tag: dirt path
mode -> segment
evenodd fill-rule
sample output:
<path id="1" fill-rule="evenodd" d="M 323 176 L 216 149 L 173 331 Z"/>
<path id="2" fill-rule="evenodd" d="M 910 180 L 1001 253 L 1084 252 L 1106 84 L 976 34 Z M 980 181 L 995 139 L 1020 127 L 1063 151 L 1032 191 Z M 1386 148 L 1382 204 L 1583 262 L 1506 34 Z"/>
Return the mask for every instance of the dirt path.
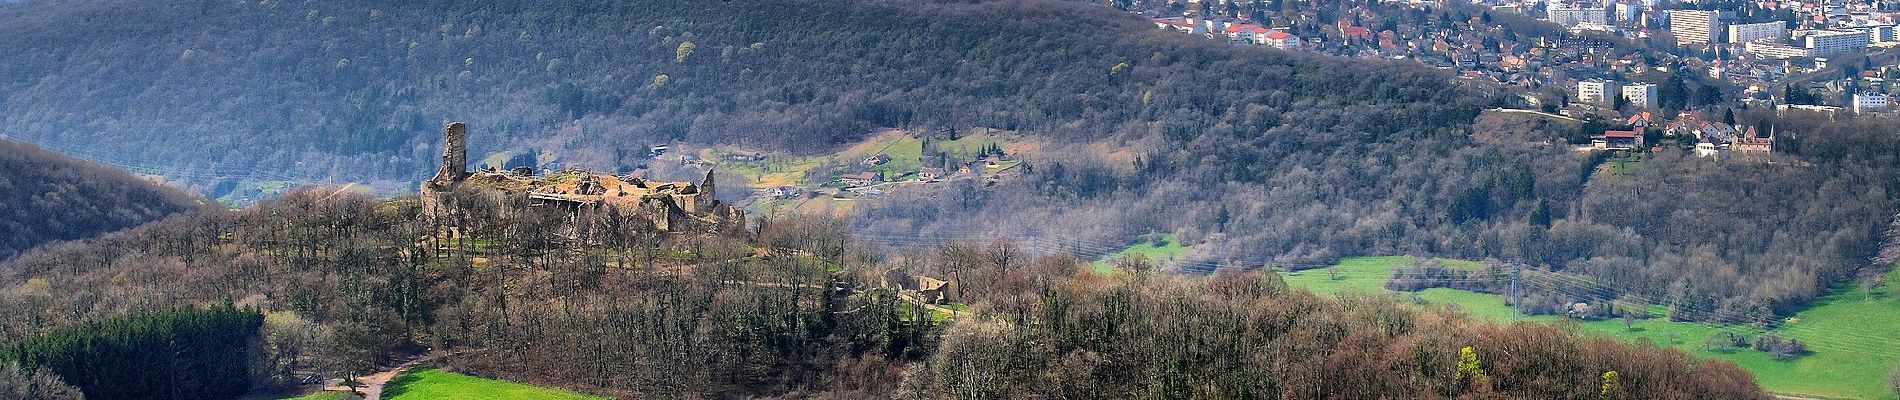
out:
<path id="1" fill-rule="evenodd" d="M 360 390 L 365 400 L 379 400 L 385 384 L 404 371 L 417 365 L 437 359 L 440 355 L 430 355 L 412 359 L 395 366 L 370 375 L 358 377 L 357 380 L 363 385 Z M 325 382 L 323 391 L 350 391 L 350 388 L 342 385 L 342 379 L 330 379 Z"/>

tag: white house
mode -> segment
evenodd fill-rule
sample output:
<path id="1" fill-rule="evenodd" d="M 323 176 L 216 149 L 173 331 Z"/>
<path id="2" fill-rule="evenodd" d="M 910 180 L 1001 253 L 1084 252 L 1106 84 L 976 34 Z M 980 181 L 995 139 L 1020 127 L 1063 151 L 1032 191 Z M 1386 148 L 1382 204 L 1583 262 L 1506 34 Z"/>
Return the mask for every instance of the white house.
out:
<path id="1" fill-rule="evenodd" d="M 1297 49 L 1301 47 L 1302 42 L 1300 38 L 1289 33 L 1282 31 L 1275 30 L 1267 34 L 1265 44 L 1280 49 Z"/>

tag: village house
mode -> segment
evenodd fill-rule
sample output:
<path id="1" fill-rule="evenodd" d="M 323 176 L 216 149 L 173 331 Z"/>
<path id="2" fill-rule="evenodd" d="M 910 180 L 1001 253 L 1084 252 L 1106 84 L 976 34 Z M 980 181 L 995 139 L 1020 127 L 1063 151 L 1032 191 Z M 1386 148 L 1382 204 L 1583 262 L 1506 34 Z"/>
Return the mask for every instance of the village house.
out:
<path id="1" fill-rule="evenodd" d="M 802 194 L 802 190 L 800 188 L 793 186 L 778 186 L 767 189 L 766 194 L 771 197 L 782 199 L 794 198 Z"/>
<path id="2" fill-rule="evenodd" d="M 729 154 L 728 157 L 734 160 L 741 161 L 764 161 L 767 157 L 766 153 L 758 152 L 739 152 L 737 153 Z"/>
<path id="3" fill-rule="evenodd" d="M 1274 31 L 1266 35 L 1265 45 L 1280 49 L 1299 49 L 1303 43 L 1300 38 L 1284 31 Z"/>
<path id="4" fill-rule="evenodd" d="M 1642 135 L 1639 132 L 1627 130 L 1610 130 L 1604 132 L 1603 147 L 1601 148 L 1612 150 L 1625 150 L 1642 147 L 1643 143 Z"/>
<path id="5" fill-rule="evenodd" d="M 840 176 L 839 181 L 847 187 L 855 187 L 864 186 L 879 182 L 880 180 L 877 174 L 873 172 L 860 172 L 858 173 L 848 174 Z"/>
<path id="6" fill-rule="evenodd" d="M 944 171 L 942 168 L 930 167 L 925 167 L 920 169 L 917 175 L 919 180 L 928 181 L 937 181 L 944 177 Z"/>
<path id="7" fill-rule="evenodd" d="M 1744 132 L 1731 146 L 1731 151 L 1746 153 L 1771 153 L 1775 142 L 1773 137 L 1762 137 L 1755 127 L 1749 127 Z"/>

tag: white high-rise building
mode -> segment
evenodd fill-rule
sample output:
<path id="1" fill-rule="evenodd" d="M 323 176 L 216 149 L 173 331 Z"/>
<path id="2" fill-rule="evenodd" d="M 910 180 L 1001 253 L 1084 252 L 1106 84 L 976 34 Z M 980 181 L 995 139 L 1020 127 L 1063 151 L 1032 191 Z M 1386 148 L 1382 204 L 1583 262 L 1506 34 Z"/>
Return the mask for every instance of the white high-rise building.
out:
<path id="1" fill-rule="evenodd" d="M 1594 79 L 1593 80 L 1578 81 L 1578 93 L 1577 98 L 1578 102 L 1602 105 L 1611 105 L 1612 98 L 1608 96 L 1613 96 L 1620 92 L 1617 82 Z"/>
<path id="2" fill-rule="evenodd" d="M 1779 41 L 1788 37 L 1788 31 L 1784 22 L 1778 21 L 1769 22 L 1731 25 L 1727 27 L 1728 43 L 1745 43 L 1757 41 Z"/>
<path id="3" fill-rule="evenodd" d="M 1808 31 L 1804 38 L 1805 47 L 1809 49 L 1812 56 L 1820 56 L 1833 54 L 1864 51 L 1867 47 L 1871 36 L 1868 31 L 1828 29 Z"/>
<path id="4" fill-rule="evenodd" d="M 1720 41 L 1724 26 L 1720 19 L 1721 11 L 1689 10 L 1669 10 L 1670 31 L 1680 44 L 1707 44 L 1716 43 Z"/>
<path id="5" fill-rule="evenodd" d="M 1637 83 L 1625 86 L 1621 90 L 1623 98 L 1628 102 L 1627 105 L 1636 108 L 1656 108 L 1655 102 L 1658 100 L 1658 85 L 1654 84 Z"/>
<path id="6" fill-rule="evenodd" d="M 1568 5 L 1561 3 L 1551 3 L 1547 8 L 1547 20 L 1568 27 L 1572 27 L 1586 23 L 1604 25 L 1608 23 L 1608 10 L 1602 6 Z"/>

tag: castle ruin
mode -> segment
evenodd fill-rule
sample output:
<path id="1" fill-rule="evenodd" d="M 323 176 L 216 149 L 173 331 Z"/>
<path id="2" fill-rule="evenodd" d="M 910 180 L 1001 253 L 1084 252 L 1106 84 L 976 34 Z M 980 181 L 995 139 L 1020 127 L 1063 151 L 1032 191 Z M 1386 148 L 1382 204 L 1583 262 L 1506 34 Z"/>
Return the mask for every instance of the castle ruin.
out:
<path id="1" fill-rule="evenodd" d="M 679 181 L 675 182 L 652 181 L 630 176 L 619 176 L 572 169 L 545 175 L 536 175 L 530 167 L 507 172 L 491 171 L 470 172 L 467 167 L 466 124 L 452 121 L 445 128 L 446 144 L 442 162 L 436 174 L 420 186 L 420 196 L 426 210 L 438 210 L 442 193 L 464 190 L 500 192 L 503 196 L 523 196 L 531 206 L 560 207 L 574 211 L 611 207 L 647 217 L 659 230 L 670 231 L 737 229 L 744 221 L 740 211 L 715 199 L 714 171 L 708 170 L 702 182 Z"/>

